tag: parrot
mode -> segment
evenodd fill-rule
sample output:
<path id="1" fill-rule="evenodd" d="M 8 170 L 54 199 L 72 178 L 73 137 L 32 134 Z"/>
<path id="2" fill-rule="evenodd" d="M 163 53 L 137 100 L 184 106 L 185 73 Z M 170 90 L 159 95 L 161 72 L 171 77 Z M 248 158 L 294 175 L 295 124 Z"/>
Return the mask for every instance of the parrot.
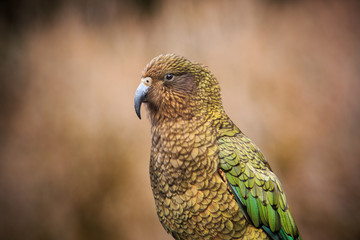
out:
<path id="1" fill-rule="evenodd" d="M 141 104 L 147 105 L 148 117 L 151 123 L 150 180 L 158 217 L 164 229 L 176 240 L 204 239 L 209 240 L 232 239 L 249 239 L 300 240 L 301 237 L 289 207 L 282 185 L 258 147 L 235 125 L 225 112 L 222 103 L 219 84 L 215 77 L 206 66 L 175 54 L 162 54 L 151 60 L 143 70 L 140 83 L 135 93 L 134 104 L 136 115 L 141 119 Z"/>

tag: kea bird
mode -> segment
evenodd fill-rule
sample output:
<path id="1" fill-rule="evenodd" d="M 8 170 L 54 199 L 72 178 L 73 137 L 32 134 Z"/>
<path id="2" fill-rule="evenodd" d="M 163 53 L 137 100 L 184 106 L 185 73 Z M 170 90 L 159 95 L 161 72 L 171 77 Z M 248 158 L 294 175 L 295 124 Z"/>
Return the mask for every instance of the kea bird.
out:
<path id="1" fill-rule="evenodd" d="M 163 227 L 177 240 L 204 239 L 254 239 L 293 240 L 301 238 L 279 180 L 271 169 L 269 164 L 259 149 L 232 121 L 224 111 L 218 82 L 208 68 L 203 65 L 173 54 L 165 54 L 157 57 L 150 61 L 142 72 L 141 82 L 136 91 L 134 101 L 136 113 L 141 120 L 140 110 L 142 103 L 146 104 L 151 125 L 150 180 L 158 216 Z"/>

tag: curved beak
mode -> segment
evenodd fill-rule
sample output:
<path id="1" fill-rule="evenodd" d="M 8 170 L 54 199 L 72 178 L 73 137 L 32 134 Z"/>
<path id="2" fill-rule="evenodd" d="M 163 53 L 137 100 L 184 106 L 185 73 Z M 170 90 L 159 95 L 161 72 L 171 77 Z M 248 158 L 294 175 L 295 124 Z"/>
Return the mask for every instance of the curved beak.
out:
<path id="1" fill-rule="evenodd" d="M 149 87 L 142 83 L 141 82 L 137 89 L 135 93 L 134 102 L 135 111 L 140 120 L 141 119 L 141 115 L 140 111 L 142 102 L 144 102 L 145 99 L 148 91 L 149 89 Z"/>

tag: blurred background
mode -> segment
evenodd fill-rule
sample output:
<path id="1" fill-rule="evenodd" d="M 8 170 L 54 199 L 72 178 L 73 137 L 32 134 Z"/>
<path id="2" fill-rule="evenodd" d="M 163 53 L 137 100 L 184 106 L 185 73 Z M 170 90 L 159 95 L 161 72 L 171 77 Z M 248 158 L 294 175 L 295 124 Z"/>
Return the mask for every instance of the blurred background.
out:
<path id="1" fill-rule="evenodd" d="M 220 82 L 225 110 L 233 120 L 263 151 L 282 183 L 303 239 L 360 239 L 360 233 L 360 79 L 360 4 L 356 1 L 245 0 L 241 1 L 90 0 L 15 0 L 0 2 L 0 239 L 65 239 L 69 240 L 86 239 L 172 239 L 163 229 L 157 218 L 149 180 L 150 125 L 146 117 L 140 121 L 134 112 L 133 97 L 139 82 L 142 69 L 154 57 L 162 53 L 176 53 L 209 66 Z"/>

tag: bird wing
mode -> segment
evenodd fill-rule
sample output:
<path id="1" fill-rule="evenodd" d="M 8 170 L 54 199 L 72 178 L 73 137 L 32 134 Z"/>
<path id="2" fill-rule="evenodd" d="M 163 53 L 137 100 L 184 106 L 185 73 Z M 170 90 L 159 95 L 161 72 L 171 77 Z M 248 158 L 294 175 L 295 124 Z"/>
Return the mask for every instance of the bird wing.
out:
<path id="1" fill-rule="evenodd" d="M 225 177 L 228 185 L 231 191 L 247 219 L 257 228 L 262 228 L 275 240 L 279 239 L 288 240 L 301 239 L 298 230 L 287 203 L 285 195 L 279 180 L 273 172 L 262 154 L 256 145 L 239 130 L 237 129 L 226 130 L 222 131 L 218 141 L 220 165 L 220 169 Z"/>

